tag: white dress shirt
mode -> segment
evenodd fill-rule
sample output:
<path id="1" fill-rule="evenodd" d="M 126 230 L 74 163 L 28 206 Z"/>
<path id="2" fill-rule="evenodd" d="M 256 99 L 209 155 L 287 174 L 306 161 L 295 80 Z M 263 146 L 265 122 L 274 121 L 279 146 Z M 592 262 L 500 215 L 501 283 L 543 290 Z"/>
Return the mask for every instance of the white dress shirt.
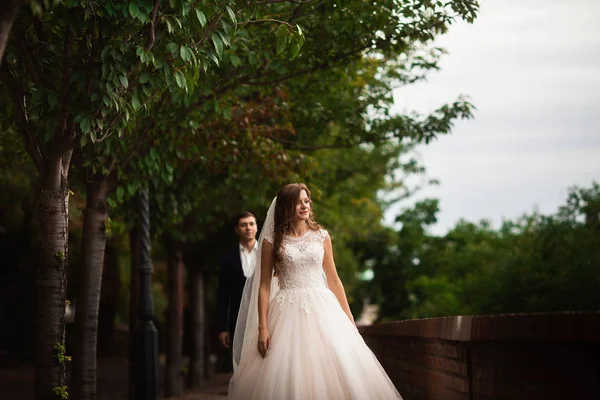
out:
<path id="1" fill-rule="evenodd" d="M 243 272 L 245 277 L 247 278 L 253 274 L 254 270 L 255 262 L 257 255 L 258 246 L 258 242 L 256 240 L 254 247 L 249 251 L 240 243 L 239 247 L 240 251 L 240 255 Z"/>

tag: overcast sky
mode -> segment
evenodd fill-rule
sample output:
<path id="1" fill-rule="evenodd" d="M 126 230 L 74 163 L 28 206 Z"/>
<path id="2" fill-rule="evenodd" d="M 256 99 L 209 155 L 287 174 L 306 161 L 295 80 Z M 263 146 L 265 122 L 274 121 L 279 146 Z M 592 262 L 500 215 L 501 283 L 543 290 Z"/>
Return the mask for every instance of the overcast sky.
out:
<path id="1" fill-rule="evenodd" d="M 394 93 L 396 112 L 415 110 L 425 113 L 457 98 L 459 94 L 468 95 L 477 108 L 474 120 L 457 123 L 452 134 L 418 149 L 418 154 L 427 170 L 427 177 L 439 179 L 442 184 L 424 190 L 415 198 L 432 197 L 440 199 L 441 212 L 433 233 L 444 234 L 462 217 L 474 222 L 486 217 L 498 226 L 504 218 L 514 218 L 537 208 L 541 213 L 552 213 L 565 201 L 568 187 L 575 185 L 589 186 L 593 180 L 600 181 L 600 40 L 600 0 L 483 0 L 480 15 L 473 25 L 462 23 L 453 26 L 436 44 L 450 51 L 441 61 L 441 71 L 430 75 L 426 82 L 399 89 Z M 400 208 L 395 206 L 386 213 L 386 221 L 391 224 Z"/>

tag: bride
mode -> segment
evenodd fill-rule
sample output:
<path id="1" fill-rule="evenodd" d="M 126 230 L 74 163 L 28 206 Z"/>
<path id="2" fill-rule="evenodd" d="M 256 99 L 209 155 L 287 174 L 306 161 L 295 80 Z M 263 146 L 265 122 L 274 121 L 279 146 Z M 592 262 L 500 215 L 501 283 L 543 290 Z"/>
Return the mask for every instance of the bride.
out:
<path id="1" fill-rule="evenodd" d="M 281 188 L 269 209 L 259 240 L 260 267 L 255 267 L 253 276 L 246 281 L 233 343 L 234 373 L 229 386 L 229 398 L 233 400 L 375 400 L 402 399 L 372 352 L 366 345 L 356 328 L 343 287 L 334 263 L 331 238 L 314 220 L 309 189 L 303 184 L 290 184 Z"/>

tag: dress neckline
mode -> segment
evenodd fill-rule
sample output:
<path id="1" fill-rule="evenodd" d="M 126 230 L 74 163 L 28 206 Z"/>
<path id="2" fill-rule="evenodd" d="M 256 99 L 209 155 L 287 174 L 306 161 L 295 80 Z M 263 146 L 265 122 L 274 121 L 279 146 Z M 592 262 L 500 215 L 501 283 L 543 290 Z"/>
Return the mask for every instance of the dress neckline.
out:
<path id="1" fill-rule="evenodd" d="M 292 240 L 297 240 L 302 238 L 308 235 L 311 230 L 312 232 L 312 229 L 310 227 L 305 233 L 300 236 L 296 237 L 291 236 L 286 234 L 284 234 L 285 237 Z"/>

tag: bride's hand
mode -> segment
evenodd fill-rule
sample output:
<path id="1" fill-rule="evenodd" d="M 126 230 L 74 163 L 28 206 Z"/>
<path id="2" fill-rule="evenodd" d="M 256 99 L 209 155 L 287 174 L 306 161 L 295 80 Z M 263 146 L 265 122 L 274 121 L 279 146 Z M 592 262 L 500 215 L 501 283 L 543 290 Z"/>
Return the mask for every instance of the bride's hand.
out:
<path id="1" fill-rule="evenodd" d="M 266 327 L 264 328 L 259 328 L 258 350 L 261 355 L 263 358 L 266 356 L 270 343 L 270 334 L 267 328 Z"/>

